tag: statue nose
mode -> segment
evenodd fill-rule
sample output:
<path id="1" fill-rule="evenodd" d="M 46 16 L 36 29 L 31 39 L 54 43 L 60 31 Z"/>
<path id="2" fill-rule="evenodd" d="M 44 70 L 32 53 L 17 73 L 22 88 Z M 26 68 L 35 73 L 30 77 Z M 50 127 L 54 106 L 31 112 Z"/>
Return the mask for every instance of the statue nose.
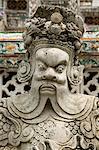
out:
<path id="1" fill-rule="evenodd" d="M 43 76 L 43 79 L 49 80 L 56 81 L 56 77 L 55 72 L 53 68 L 48 68 Z"/>

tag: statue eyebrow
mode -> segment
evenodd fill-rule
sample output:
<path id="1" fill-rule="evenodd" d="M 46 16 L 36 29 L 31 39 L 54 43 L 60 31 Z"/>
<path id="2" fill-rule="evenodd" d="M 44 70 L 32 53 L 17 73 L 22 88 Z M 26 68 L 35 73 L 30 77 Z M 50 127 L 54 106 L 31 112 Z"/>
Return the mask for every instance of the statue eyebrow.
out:
<path id="1" fill-rule="evenodd" d="M 50 67 L 54 67 L 55 68 L 59 66 L 59 65 L 63 65 L 66 66 L 67 65 L 67 61 L 65 60 L 61 60 L 59 63 L 54 66 L 50 66 Z M 39 61 L 45 65 L 45 66 L 49 66 L 48 65 L 45 61 L 40 58 L 37 60 Z"/>
<path id="2" fill-rule="evenodd" d="M 67 65 L 67 61 L 66 60 L 62 60 L 62 61 L 58 63 L 55 67 L 55 68 L 59 66 L 59 65 L 63 65 L 66 66 Z"/>
<path id="3" fill-rule="evenodd" d="M 37 60 L 39 61 L 45 65 L 45 66 L 49 66 L 46 64 L 47 63 L 43 61 L 45 60 L 39 59 Z"/>

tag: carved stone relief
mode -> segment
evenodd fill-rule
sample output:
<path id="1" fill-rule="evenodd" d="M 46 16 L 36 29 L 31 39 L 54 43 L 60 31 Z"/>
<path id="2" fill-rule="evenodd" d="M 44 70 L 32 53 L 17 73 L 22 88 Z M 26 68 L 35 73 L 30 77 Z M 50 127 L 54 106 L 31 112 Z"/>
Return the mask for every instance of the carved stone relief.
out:
<path id="1" fill-rule="evenodd" d="M 83 34 L 84 30 L 83 26 L 83 22 L 81 18 L 69 8 L 64 5 L 58 5 L 53 7 L 52 1 L 50 1 L 51 5 L 47 6 L 47 4 L 39 6 L 33 18 L 28 20 L 26 27 L 26 31 L 23 36 L 26 50 L 27 48 L 27 61 L 22 61 L 19 66 L 17 73 L 17 82 L 22 82 L 21 86 L 26 84 L 28 80 L 31 81 L 31 89 L 27 92 L 19 94 L 12 95 L 7 98 L 1 98 L 0 103 L 0 150 L 15 150 L 13 149 L 20 150 L 99 150 L 99 103 L 97 97 L 80 94 L 71 94 L 69 87 L 69 82 L 74 86 L 78 86 L 82 79 L 83 67 L 79 65 L 77 55 L 80 51 L 81 45 L 80 38 Z M 10 83 L 14 82 L 13 77 Z M 44 15 L 47 11 L 48 16 Z"/>

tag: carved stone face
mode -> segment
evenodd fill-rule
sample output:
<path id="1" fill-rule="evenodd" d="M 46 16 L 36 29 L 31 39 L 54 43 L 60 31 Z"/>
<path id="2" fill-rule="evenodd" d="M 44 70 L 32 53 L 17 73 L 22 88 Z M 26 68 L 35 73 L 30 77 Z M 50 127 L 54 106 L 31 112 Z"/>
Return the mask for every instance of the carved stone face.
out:
<path id="1" fill-rule="evenodd" d="M 65 52 L 64 51 L 57 48 L 41 48 L 43 49 L 39 49 L 36 53 L 36 64 L 35 68 L 34 75 L 33 74 L 34 81 L 38 81 L 40 84 L 40 88 L 39 86 L 40 92 L 40 93 L 44 94 L 48 94 L 52 95 L 55 94 L 56 89 L 61 85 L 63 86 L 65 85 L 66 87 L 67 83 L 67 79 L 66 74 L 67 66 L 69 59 L 69 55 Z"/>

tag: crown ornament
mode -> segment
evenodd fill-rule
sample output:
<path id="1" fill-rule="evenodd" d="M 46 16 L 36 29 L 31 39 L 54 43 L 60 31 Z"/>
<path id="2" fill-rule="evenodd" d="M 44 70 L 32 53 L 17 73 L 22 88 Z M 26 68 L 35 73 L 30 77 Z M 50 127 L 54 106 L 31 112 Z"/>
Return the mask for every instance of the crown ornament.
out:
<path id="1" fill-rule="evenodd" d="M 41 4 L 38 8 L 35 13 L 31 18 L 26 21 L 26 31 L 23 35 L 25 46 L 25 48 L 29 50 L 29 46 L 34 43 L 35 43 L 34 46 L 37 42 L 37 45 L 45 42 L 45 43 L 50 44 L 61 45 L 69 45 L 67 46 L 72 47 L 73 50 L 77 51 L 81 48 L 81 44 L 80 39 L 82 37 L 84 30 L 84 26 L 82 18 L 72 9 L 73 5 L 73 0 L 41 0 Z M 69 4 L 72 4 L 70 8 L 69 5 Z M 77 5 L 77 0 L 75 0 L 75 1 Z"/>

